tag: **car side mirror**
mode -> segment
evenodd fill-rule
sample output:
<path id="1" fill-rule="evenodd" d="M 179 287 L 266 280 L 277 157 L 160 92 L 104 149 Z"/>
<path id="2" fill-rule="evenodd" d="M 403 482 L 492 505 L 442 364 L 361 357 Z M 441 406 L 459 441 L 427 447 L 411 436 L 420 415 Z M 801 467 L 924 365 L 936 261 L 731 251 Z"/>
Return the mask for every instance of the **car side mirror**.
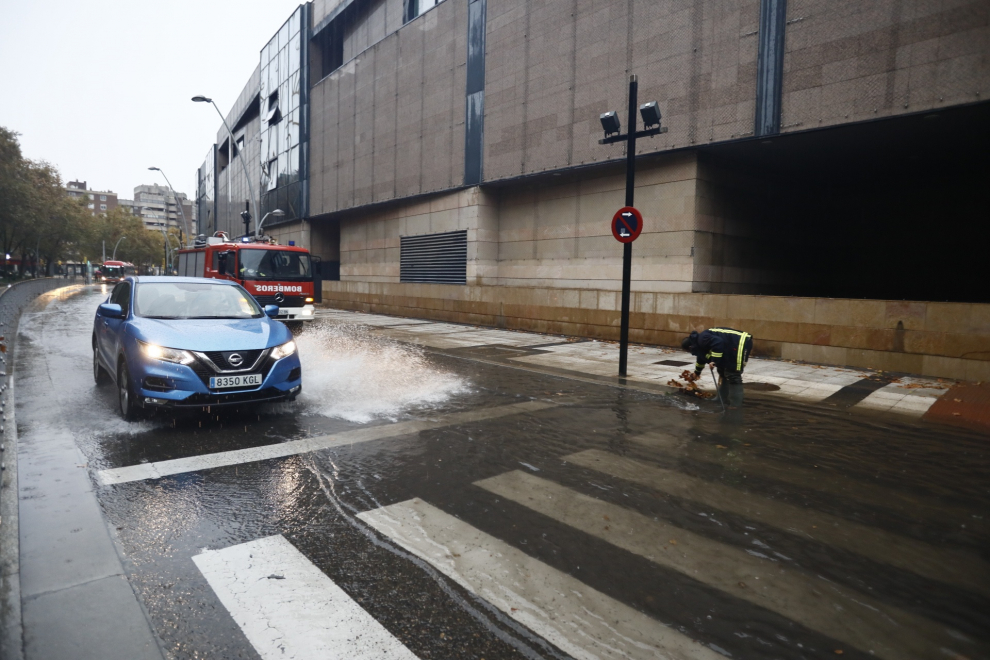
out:
<path id="1" fill-rule="evenodd" d="M 119 304 L 110 303 L 106 303 L 99 305 L 99 315 L 110 318 L 124 318 L 124 313 L 122 308 Z"/>
<path id="2" fill-rule="evenodd" d="M 264 309 L 266 315 L 271 318 L 276 318 L 279 313 L 279 306 L 275 305 L 266 305 Z"/>

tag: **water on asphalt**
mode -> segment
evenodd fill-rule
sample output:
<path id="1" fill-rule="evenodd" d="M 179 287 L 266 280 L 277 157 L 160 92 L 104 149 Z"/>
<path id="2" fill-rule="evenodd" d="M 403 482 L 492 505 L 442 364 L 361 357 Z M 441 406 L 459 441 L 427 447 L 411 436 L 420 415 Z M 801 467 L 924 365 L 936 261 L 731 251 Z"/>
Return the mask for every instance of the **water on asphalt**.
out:
<path id="1" fill-rule="evenodd" d="M 445 353 L 401 343 L 366 327 L 319 321 L 298 335 L 305 390 L 297 402 L 201 415 L 154 415 L 130 424 L 119 419 L 113 387 L 95 388 L 90 370 L 92 315 L 102 295 L 97 287 L 72 296 L 47 295 L 22 319 L 17 360 L 17 422 L 27 443 L 34 425 L 70 433 L 86 459 L 102 509 L 130 579 L 170 657 L 270 657 L 219 597 L 191 558 L 279 534 L 418 658 L 652 657 L 831 658 L 990 657 L 990 579 L 987 524 L 989 451 L 985 439 L 942 427 L 750 398 L 743 417 L 725 418 L 714 403 L 687 406 L 676 395 L 630 389 L 471 359 L 472 352 Z M 105 486 L 97 480 L 101 470 L 234 451 L 415 421 L 430 422 L 421 430 L 286 456 Z M 463 523 L 493 560 L 518 552 L 529 563 L 523 578 L 506 581 L 450 551 L 431 559 L 429 547 L 450 547 L 426 521 L 392 531 L 376 522 L 425 507 Z M 588 592 L 577 615 L 565 609 L 566 592 L 547 599 L 550 578 L 571 580 Z M 546 405 L 514 414 L 502 409 L 526 401 Z M 609 622 L 601 635 L 581 630 L 599 620 Z M 631 620 L 644 639 L 620 632 Z M 498 604 L 511 592 L 519 607 Z M 596 611 L 589 594 L 606 604 Z"/>

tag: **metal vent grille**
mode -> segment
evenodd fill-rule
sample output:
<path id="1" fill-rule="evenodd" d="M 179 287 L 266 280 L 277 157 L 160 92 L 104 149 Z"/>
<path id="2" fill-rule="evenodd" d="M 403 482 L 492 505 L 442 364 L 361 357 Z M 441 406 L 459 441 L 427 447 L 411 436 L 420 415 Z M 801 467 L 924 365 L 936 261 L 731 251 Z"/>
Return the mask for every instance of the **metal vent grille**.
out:
<path id="1" fill-rule="evenodd" d="M 467 240 L 467 230 L 427 235 L 400 237 L 400 282 L 422 283 L 466 284 Z"/>

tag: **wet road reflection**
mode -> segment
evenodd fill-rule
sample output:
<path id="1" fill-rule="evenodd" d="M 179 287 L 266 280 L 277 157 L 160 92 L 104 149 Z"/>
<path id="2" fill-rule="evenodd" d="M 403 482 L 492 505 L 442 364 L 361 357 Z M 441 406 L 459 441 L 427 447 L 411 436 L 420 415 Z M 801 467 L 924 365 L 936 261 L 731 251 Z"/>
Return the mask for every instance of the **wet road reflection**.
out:
<path id="1" fill-rule="evenodd" d="M 456 357 L 404 344 L 365 327 L 324 322 L 301 332 L 304 394 L 297 403 L 191 417 L 154 416 L 130 425 L 118 420 L 113 393 L 94 388 L 89 367 L 89 334 L 98 291 L 65 298 L 49 295 L 22 320 L 18 359 L 18 422 L 27 426 L 54 415 L 86 457 L 95 484 L 100 471 L 238 451 L 380 428 L 360 442 L 110 485 L 96 487 L 132 582 L 173 658 L 265 656 L 214 590 L 193 557 L 279 535 L 416 657 L 499 658 L 655 658 L 990 657 L 990 571 L 987 564 L 990 455 L 985 438 L 922 423 L 898 423 L 751 398 L 743 418 L 728 421 L 711 405 L 688 408 L 677 397 L 500 366 L 463 348 Z M 390 434 L 391 425 L 422 422 L 416 431 Z"/>

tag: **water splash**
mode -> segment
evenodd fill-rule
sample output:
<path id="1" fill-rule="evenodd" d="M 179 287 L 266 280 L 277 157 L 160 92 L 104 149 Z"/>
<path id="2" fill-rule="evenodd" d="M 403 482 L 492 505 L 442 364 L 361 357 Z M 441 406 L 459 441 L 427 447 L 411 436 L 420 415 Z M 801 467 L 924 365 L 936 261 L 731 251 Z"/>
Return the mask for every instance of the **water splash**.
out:
<path id="1" fill-rule="evenodd" d="M 299 400 L 303 405 L 303 414 L 316 414 L 361 423 L 377 418 L 395 419 L 401 414 L 413 408 L 436 405 L 468 390 L 467 381 L 434 366 L 421 348 L 376 335 L 366 326 L 337 323 L 330 321 L 316 321 L 296 338 L 304 371 L 302 393 Z"/>

